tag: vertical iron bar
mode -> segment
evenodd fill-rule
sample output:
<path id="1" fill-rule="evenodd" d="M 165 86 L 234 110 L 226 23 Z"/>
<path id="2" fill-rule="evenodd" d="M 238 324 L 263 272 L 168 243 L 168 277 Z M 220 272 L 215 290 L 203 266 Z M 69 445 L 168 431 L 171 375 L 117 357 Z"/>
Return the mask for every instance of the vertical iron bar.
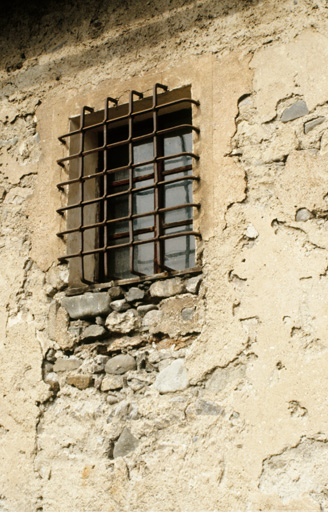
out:
<path id="1" fill-rule="evenodd" d="M 108 176 L 107 172 L 108 168 L 108 151 L 107 147 L 108 141 L 108 131 L 109 127 L 107 127 L 108 114 L 109 106 L 109 102 L 112 102 L 116 106 L 119 100 L 109 97 L 106 98 L 105 105 L 103 125 L 103 144 L 104 148 L 103 161 L 103 194 L 104 198 L 103 202 L 103 219 L 104 223 L 103 232 L 103 245 L 104 251 L 103 256 L 104 274 L 104 278 L 109 278 L 109 264 L 108 257 L 109 259 L 109 254 L 107 250 L 108 240 L 108 233 L 109 227 L 106 223 L 107 220 L 109 220 L 108 207 L 108 200 L 104 197 L 109 193 L 108 186 Z"/>
<path id="2" fill-rule="evenodd" d="M 133 144 L 132 140 L 133 134 L 133 96 L 136 95 L 140 100 L 143 96 L 143 94 L 136 91 L 132 90 L 129 96 L 129 109 L 128 126 L 129 134 L 128 132 L 129 148 L 129 188 L 128 199 L 129 231 L 129 268 L 131 273 L 134 274 L 139 273 L 134 270 L 134 247 L 133 243 L 134 239 L 133 225 L 133 221 L 132 217 L 133 213 L 133 195 L 132 191 L 133 187 L 133 168 L 132 166 L 134 161 L 133 152 Z"/>
<path id="3" fill-rule="evenodd" d="M 154 253 L 154 273 L 159 273 L 163 267 L 163 252 L 161 247 L 163 242 L 158 238 L 161 234 L 161 213 L 158 211 L 161 206 L 160 193 L 158 182 L 161 181 L 160 170 L 160 165 L 158 161 L 159 153 L 159 142 L 157 133 L 158 129 L 157 99 L 157 90 L 160 88 L 166 91 L 168 87 L 161 84 L 155 83 L 153 90 L 153 130 L 154 134 L 153 141 L 153 155 L 155 160 L 154 165 L 154 208 L 155 212 L 154 219 L 154 237 L 159 239 L 155 240 Z"/>
<path id="4" fill-rule="evenodd" d="M 83 228 L 84 224 L 84 208 L 83 204 L 84 198 L 84 184 L 83 180 L 84 170 L 84 159 L 83 155 L 85 142 L 84 138 L 85 136 L 84 130 L 85 124 L 85 111 L 93 112 L 92 108 L 85 106 L 81 110 L 80 127 L 80 148 L 79 167 L 80 201 L 80 264 L 81 282 L 87 282 L 85 275 L 84 259 L 83 255 L 84 249 L 84 232 Z"/>

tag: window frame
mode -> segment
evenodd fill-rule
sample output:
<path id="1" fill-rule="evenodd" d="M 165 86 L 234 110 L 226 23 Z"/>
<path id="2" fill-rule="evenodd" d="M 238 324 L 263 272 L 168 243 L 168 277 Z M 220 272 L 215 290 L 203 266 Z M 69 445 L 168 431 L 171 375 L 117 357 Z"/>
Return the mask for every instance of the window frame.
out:
<path id="1" fill-rule="evenodd" d="M 71 118 L 71 131 L 58 138 L 63 143 L 70 142 L 70 155 L 58 160 L 59 165 L 69 172 L 69 179 L 61 182 L 57 186 L 60 191 L 68 191 L 68 204 L 58 209 L 58 213 L 67 217 L 68 222 L 74 209 L 79 211 L 79 226 L 73 228 L 67 225 L 67 229 L 57 233 L 62 238 L 75 235 L 75 243 L 71 244 L 76 249 L 79 245 L 79 250 L 72 251 L 72 247 L 68 247 L 68 254 L 59 258 L 61 262 L 70 260 L 70 267 L 74 259 L 78 261 L 80 282 L 87 284 L 94 284 L 102 278 L 109 281 L 115 279 L 121 282 L 147 279 L 165 274 L 173 275 L 200 271 L 199 266 L 180 270 L 173 270 L 163 265 L 163 240 L 180 236 L 193 236 L 201 239 L 200 233 L 194 229 L 167 235 L 163 234 L 162 222 L 165 211 L 188 207 L 199 209 L 200 203 L 185 203 L 169 208 L 162 207 L 158 198 L 161 188 L 170 183 L 187 180 L 193 183 L 199 181 L 199 177 L 192 173 L 180 178 L 165 181 L 161 179 L 161 168 L 164 162 L 182 155 L 188 156 L 194 164 L 199 158 L 193 151 L 176 155 L 164 156 L 159 154 L 159 142 L 164 133 L 187 129 L 193 134 L 198 134 L 200 129 L 192 124 L 178 124 L 168 129 L 160 130 L 158 126 L 159 115 L 171 114 L 177 115 L 188 104 L 188 108 L 199 107 L 199 102 L 191 98 L 191 92 L 189 86 L 167 92 L 167 87 L 158 83 L 154 85 L 152 97 L 143 98 L 143 94 L 133 90 L 129 93 L 129 104 L 119 105 L 116 99 L 110 97 L 106 99 L 102 119 L 98 119 L 102 111 L 95 112 L 91 107 L 83 107 L 79 117 Z M 95 238 L 86 244 L 84 232 L 93 225 L 85 224 L 84 215 L 85 208 L 103 201 L 103 208 L 107 211 L 108 199 L 114 195 L 108 193 L 108 177 L 120 169 L 108 169 L 107 159 L 108 149 L 115 146 L 128 145 L 129 163 L 121 169 L 127 169 L 129 174 L 129 213 L 128 217 L 129 229 L 129 241 L 125 246 L 129 247 L 130 259 L 130 271 L 133 267 L 134 247 L 139 244 L 153 242 L 155 250 L 154 258 L 155 264 L 154 275 L 145 275 L 135 271 L 136 278 L 118 279 L 105 268 L 104 276 L 99 276 L 99 253 L 107 254 L 110 249 L 106 239 L 103 247 L 97 247 L 97 242 Z M 133 175 L 133 169 L 141 164 L 133 162 L 133 149 L 135 142 L 152 139 L 154 147 L 154 157 L 148 163 L 154 167 L 154 184 L 148 187 L 154 190 L 155 203 L 154 210 L 148 213 L 154 216 L 154 238 L 146 241 L 134 241 L 133 218 L 139 215 L 132 213 Z M 108 126 L 121 126 L 128 123 L 128 138 L 112 144 L 108 143 Z M 133 131 L 133 125 L 136 119 L 143 120 L 152 117 L 153 129 L 151 133 L 135 137 Z M 94 186 L 91 192 L 91 199 L 86 199 L 84 182 L 95 180 L 103 176 L 104 191 L 102 196 L 98 197 Z M 97 165 L 95 161 L 99 152 L 103 152 L 103 171 L 85 174 L 86 159 L 93 159 L 93 169 Z M 88 141 L 87 135 L 98 130 L 103 130 L 103 141 L 102 145 L 94 141 Z M 118 221 L 110 218 L 105 210 L 103 221 L 93 223 L 95 228 Z M 85 260 L 89 255 L 92 259 L 91 268 L 92 280 L 87 274 Z M 75 202 L 69 191 L 74 186 L 78 188 L 79 201 Z M 79 168 L 72 173 L 73 166 Z M 171 174 L 176 174 L 178 170 L 174 169 Z M 93 214 L 96 219 L 96 206 Z M 165 92 L 159 95 L 159 89 Z"/>

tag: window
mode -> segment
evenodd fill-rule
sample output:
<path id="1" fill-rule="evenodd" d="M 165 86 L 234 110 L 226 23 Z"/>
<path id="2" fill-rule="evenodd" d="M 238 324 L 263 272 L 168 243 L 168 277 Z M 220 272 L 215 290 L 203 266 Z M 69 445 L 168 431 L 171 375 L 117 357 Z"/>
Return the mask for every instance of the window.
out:
<path id="1" fill-rule="evenodd" d="M 80 117 L 71 119 L 72 131 L 60 137 L 61 142 L 69 141 L 70 155 L 57 161 L 69 174 L 69 178 L 57 185 L 67 196 L 67 204 L 57 211 L 66 216 L 67 228 L 57 235 L 67 239 L 67 255 L 60 260 L 70 260 L 72 267 L 78 265 L 79 278 L 83 283 L 104 282 L 115 279 L 129 279 L 167 272 L 171 273 L 195 267 L 195 239 L 201 235 L 193 227 L 194 209 L 200 206 L 193 201 L 193 183 L 199 179 L 193 173 L 193 164 L 198 158 L 192 147 L 193 133 L 200 132 L 192 123 L 192 105 L 199 106 L 190 96 L 190 87 L 168 92 L 165 86 L 156 83 L 152 97 L 145 98 L 137 91 L 130 91 L 129 104 L 119 105 L 115 99 L 107 97 L 104 111 L 96 112 L 84 106 Z"/>

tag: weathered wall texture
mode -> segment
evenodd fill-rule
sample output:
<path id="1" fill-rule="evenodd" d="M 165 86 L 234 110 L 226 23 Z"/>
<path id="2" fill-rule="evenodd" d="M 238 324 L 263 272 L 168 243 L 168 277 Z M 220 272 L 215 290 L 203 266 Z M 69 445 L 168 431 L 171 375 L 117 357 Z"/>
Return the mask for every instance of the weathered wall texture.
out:
<path id="1" fill-rule="evenodd" d="M 0 245 L 1 249 L 0 298 L 0 460 L 0 512 L 217 511 L 236 510 L 328 511 L 328 371 L 328 168 L 328 6 L 325 0 L 267 0 L 249 1 L 181 0 L 136 2 L 43 2 L 15 7 L 8 5 L 1 22 Z M 171 89 L 191 83 L 193 97 L 202 103 L 194 121 L 202 131 L 194 145 L 201 158 L 196 170 L 202 180 L 195 194 L 203 205 L 197 221 L 203 237 L 198 249 L 202 262 L 202 275 L 92 291 L 69 296 L 67 267 L 56 262 L 65 249 L 56 236 L 61 222 L 55 211 L 64 199 L 55 187 L 62 174 L 55 160 L 67 154 L 56 138 L 68 129 L 68 116 L 77 114 L 85 103 L 101 110 L 105 96 L 118 96 L 122 104 L 131 88 L 149 92 L 155 81 L 166 83 Z"/>

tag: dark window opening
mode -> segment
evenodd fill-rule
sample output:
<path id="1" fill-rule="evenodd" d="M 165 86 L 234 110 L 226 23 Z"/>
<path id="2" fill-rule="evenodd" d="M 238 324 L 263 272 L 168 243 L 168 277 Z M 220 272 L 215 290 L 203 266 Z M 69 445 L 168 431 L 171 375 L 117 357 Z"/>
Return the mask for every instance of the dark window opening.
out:
<path id="1" fill-rule="evenodd" d="M 58 234 L 70 241 L 67 255 L 60 260 L 77 259 L 80 264 L 80 279 L 84 282 L 104 282 L 114 279 L 124 279 L 195 268 L 195 239 L 201 235 L 193 227 L 194 209 L 200 206 L 193 202 L 193 182 L 198 179 L 193 173 L 193 162 L 199 157 L 192 152 L 193 132 L 199 131 L 192 123 L 192 105 L 198 103 L 187 97 L 159 102 L 158 88 L 165 88 L 156 83 L 150 105 L 144 100 L 134 101 L 134 95 L 140 97 L 141 93 L 131 92 L 129 105 L 121 106 L 121 116 L 117 106 L 109 108 L 107 99 L 103 122 L 87 125 L 84 108 L 79 128 L 61 137 L 62 142 L 67 137 L 79 138 L 78 151 L 58 161 L 63 167 L 66 161 L 75 161 L 75 173 L 70 173 L 70 179 L 59 184 L 59 188 L 69 187 L 69 204 L 59 209 L 59 213 L 67 215 L 68 229 Z M 88 264 L 92 268 L 91 275 L 86 276 Z M 70 247 L 79 249 L 70 253 Z"/>

